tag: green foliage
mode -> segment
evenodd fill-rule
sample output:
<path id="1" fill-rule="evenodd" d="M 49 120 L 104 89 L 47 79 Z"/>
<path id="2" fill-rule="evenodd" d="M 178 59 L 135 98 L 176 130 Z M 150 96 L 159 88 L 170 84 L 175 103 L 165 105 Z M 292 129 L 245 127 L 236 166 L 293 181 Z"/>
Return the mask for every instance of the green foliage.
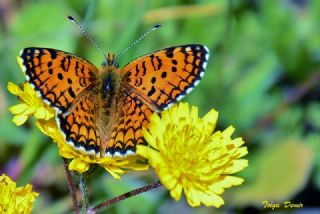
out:
<path id="1" fill-rule="evenodd" d="M 56 146 L 39 132 L 32 121 L 21 127 L 17 127 L 11 122 L 12 116 L 6 108 L 18 102 L 16 98 L 8 93 L 6 89 L 8 82 L 20 83 L 25 80 L 16 60 L 21 48 L 34 46 L 55 48 L 70 52 L 87 59 L 99 67 L 103 60 L 103 55 L 83 37 L 75 25 L 66 19 L 67 14 L 75 16 L 104 51 L 119 53 L 153 25 L 160 22 L 154 19 L 157 9 L 171 9 L 173 13 L 168 10 L 164 10 L 160 21 L 163 27 L 149 35 L 146 39 L 125 53 L 119 60 L 120 67 L 142 55 L 158 49 L 175 45 L 191 43 L 202 43 L 209 47 L 211 55 L 205 75 L 199 86 L 184 99 L 198 106 L 202 114 L 213 108 L 220 112 L 218 126 L 222 128 L 232 125 L 237 129 L 236 135 L 243 137 L 249 149 L 249 168 L 239 175 L 245 178 L 245 184 L 227 193 L 226 205 L 242 210 L 248 206 L 254 206 L 257 211 L 263 211 L 262 200 L 272 200 L 300 202 L 307 207 L 316 205 L 299 194 L 310 196 L 310 186 L 314 187 L 319 199 L 320 179 L 320 101 L 320 30 L 319 26 L 320 14 L 320 1 L 294 1 L 260 0 L 252 1 L 238 0 L 234 1 L 212 0 L 191 1 L 181 0 L 170 0 L 151 1 L 145 0 L 75 1 L 48 1 L 23 0 L 18 3 L 11 1 L 0 5 L 1 11 L 7 11 L 0 19 L 0 96 L 0 127 L 0 172 L 17 173 L 21 185 L 33 180 L 41 196 L 34 209 L 34 213 L 42 213 L 44 206 L 47 213 L 68 213 L 71 209 L 71 203 L 61 161 Z M 163 208 L 179 202 L 178 211 L 183 212 L 187 210 L 191 213 L 212 213 L 212 208 L 191 209 L 184 201 L 176 202 L 162 191 L 156 190 L 130 199 L 113 206 L 110 211 L 114 213 L 167 213 Z M 89 189 L 92 202 L 98 203 L 146 183 L 145 176 L 138 176 L 134 173 L 119 181 L 114 180 L 104 172 L 98 172 L 89 181 Z M 194 6 L 189 12 L 179 16 L 174 11 L 185 5 Z M 196 8 L 200 5 L 208 5 L 208 13 Z M 45 182 L 49 176 L 51 182 Z M 220 212 L 226 212 L 224 206 Z"/>

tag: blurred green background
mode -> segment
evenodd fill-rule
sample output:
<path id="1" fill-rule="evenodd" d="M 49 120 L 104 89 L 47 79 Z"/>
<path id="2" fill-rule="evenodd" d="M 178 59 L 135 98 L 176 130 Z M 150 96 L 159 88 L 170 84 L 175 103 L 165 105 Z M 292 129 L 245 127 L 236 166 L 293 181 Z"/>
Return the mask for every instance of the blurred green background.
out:
<path id="1" fill-rule="evenodd" d="M 100 66 L 104 59 L 101 53 L 83 37 L 75 25 L 66 19 L 67 15 L 75 16 L 103 50 L 118 53 L 129 45 L 151 26 L 160 22 L 164 26 L 124 54 L 119 60 L 120 67 L 142 55 L 158 49 L 175 45 L 191 43 L 199 43 L 207 45 L 212 52 L 205 75 L 198 87 L 183 100 L 200 107 L 201 116 L 214 107 L 219 113 L 219 128 L 224 129 L 232 124 L 236 129 L 235 137 L 242 136 L 249 149 L 249 167 L 238 175 L 246 179 L 244 185 L 226 190 L 224 196 L 226 204 L 220 209 L 202 207 L 191 209 L 183 198 L 177 203 L 170 197 L 167 191 L 161 188 L 116 204 L 109 209 L 107 213 L 193 213 L 200 214 L 213 213 L 277 212 L 286 213 L 308 211 L 320 211 L 320 99 L 320 1 L 314 0 L 196 0 L 161 0 L 157 1 L 139 0 L 73 0 L 69 1 L 29 0 L 0 0 L 0 173 L 6 173 L 21 185 L 31 182 L 40 194 L 33 209 L 33 213 L 71 213 L 71 200 L 63 167 L 56 145 L 36 128 L 32 120 L 22 127 L 17 127 L 11 122 L 12 116 L 8 111 L 8 107 L 19 102 L 17 98 L 9 94 L 6 88 L 8 82 L 20 83 L 25 80 L 16 60 L 20 50 L 30 46 L 49 47 L 74 53 Z M 152 171 L 126 174 L 120 182 L 101 170 L 89 178 L 90 205 L 93 205 L 158 179 Z M 286 201 L 303 205 L 303 209 L 264 209 L 262 200 L 281 204 Z"/>

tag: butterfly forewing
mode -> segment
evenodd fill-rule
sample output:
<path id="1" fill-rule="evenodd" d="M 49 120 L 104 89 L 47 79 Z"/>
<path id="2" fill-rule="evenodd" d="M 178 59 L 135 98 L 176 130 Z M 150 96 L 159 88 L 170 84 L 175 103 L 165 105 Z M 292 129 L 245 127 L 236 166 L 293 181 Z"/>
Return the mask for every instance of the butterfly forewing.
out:
<path id="1" fill-rule="evenodd" d="M 208 48 L 202 45 L 190 44 L 192 45 L 179 46 L 163 49 L 139 58 L 130 63 L 123 68 L 123 72 L 129 72 L 129 83 L 135 90 L 138 95 L 141 99 L 148 100 L 155 106 L 157 111 L 161 111 L 182 98 L 192 90 L 199 82 L 204 72 L 209 56 Z"/>
<path id="2" fill-rule="evenodd" d="M 42 98 L 52 106 L 56 108 L 60 112 L 66 112 L 77 96 L 93 82 L 98 71 L 96 67 L 86 60 L 75 56 L 69 53 L 53 49 L 45 48 L 38 48 L 32 47 L 30 48 L 26 48 L 21 51 L 20 57 L 22 61 L 22 65 L 25 71 L 26 77 L 29 82 L 41 95 Z"/>

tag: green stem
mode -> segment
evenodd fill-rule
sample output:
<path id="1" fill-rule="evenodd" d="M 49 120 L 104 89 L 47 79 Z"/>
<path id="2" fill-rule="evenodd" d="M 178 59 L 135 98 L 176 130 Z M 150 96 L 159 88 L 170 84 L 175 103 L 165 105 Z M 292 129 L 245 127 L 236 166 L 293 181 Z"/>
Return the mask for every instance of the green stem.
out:
<path id="1" fill-rule="evenodd" d="M 82 199 L 82 203 L 81 201 L 82 207 L 82 212 L 83 214 L 87 214 L 87 213 L 89 206 L 88 190 L 87 187 L 86 179 L 84 174 L 80 174 L 79 188 L 81 193 Z"/>
<path id="2" fill-rule="evenodd" d="M 153 183 L 128 192 L 111 199 L 104 202 L 98 205 L 93 208 L 88 209 L 88 213 L 93 214 L 99 211 L 104 208 L 107 208 L 113 204 L 126 199 L 133 196 L 149 191 L 157 188 L 163 185 L 158 181 Z"/>

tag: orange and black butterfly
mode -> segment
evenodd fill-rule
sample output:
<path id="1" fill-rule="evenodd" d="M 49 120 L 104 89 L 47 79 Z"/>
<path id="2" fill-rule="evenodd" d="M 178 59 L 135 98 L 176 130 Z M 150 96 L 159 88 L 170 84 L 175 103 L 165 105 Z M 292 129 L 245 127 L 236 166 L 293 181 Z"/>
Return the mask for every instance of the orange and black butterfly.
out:
<path id="1" fill-rule="evenodd" d="M 65 138 L 66 142 L 79 150 L 89 154 L 113 156 L 121 156 L 135 152 L 136 145 L 145 143 L 142 134 L 142 127 L 147 127 L 150 115 L 154 112 L 160 112 L 181 99 L 187 94 L 198 84 L 204 73 L 209 56 L 209 49 L 203 45 L 189 44 L 159 50 L 141 57 L 120 68 L 115 59 L 114 54 L 109 53 L 103 66 L 99 69 L 88 61 L 69 53 L 55 49 L 31 47 L 23 49 L 20 55 L 27 80 L 40 95 L 42 99 L 56 110 L 56 120 Z"/>

